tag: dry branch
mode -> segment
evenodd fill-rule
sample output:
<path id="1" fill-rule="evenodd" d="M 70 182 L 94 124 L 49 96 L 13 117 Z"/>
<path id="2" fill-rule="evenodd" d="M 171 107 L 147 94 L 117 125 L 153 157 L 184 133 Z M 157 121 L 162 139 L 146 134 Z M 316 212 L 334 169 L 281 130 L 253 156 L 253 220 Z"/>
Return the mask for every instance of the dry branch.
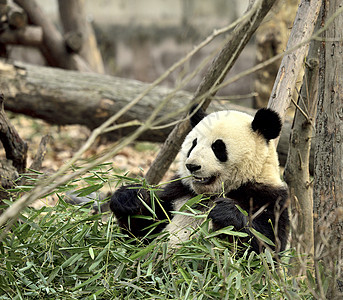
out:
<path id="1" fill-rule="evenodd" d="M 82 58 L 75 54 L 68 53 L 65 46 L 64 41 L 62 36 L 55 26 L 51 21 L 43 12 L 35 0 L 14 0 L 15 3 L 24 9 L 28 16 L 30 21 L 34 24 L 42 28 L 43 32 L 43 42 L 40 46 L 40 50 L 46 59 L 49 65 L 67 69 L 83 71 L 91 71 L 90 67 L 87 64 Z"/>
<path id="2" fill-rule="evenodd" d="M 4 108 L 4 98 L 3 94 L 0 94 L 0 140 L 5 150 L 7 159 L 13 161 L 13 166 L 17 169 L 18 173 L 23 173 L 26 167 L 27 153 L 27 143 L 21 139 L 19 135 L 13 125 L 9 121 L 5 113 Z"/>
<path id="3" fill-rule="evenodd" d="M 60 19 L 62 25 L 65 33 L 65 40 L 68 47 L 74 52 L 78 53 L 89 65 L 91 69 L 98 73 L 104 73 L 104 67 L 102 57 L 98 48 L 94 32 L 91 24 L 87 21 L 87 17 L 85 12 L 83 0 L 58 0 Z"/>
<path id="4" fill-rule="evenodd" d="M 242 21 L 233 31 L 230 36 L 228 41 L 211 65 L 209 69 L 206 73 L 193 98 L 199 103 L 201 99 L 200 98 L 205 96 L 204 102 L 202 107 L 206 109 L 210 102 L 211 96 L 216 94 L 215 87 L 219 85 L 224 79 L 226 74 L 232 67 L 241 52 L 244 48 L 259 25 L 274 3 L 274 0 L 267 0 L 263 1 L 256 1 L 247 14 L 249 17 Z M 168 137 L 158 155 L 146 175 L 146 180 L 151 184 L 156 184 L 160 181 L 172 162 L 173 162 L 178 152 L 185 137 L 190 129 L 189 123 L 185 121 L 175 126 L 175 127 Z"/>
<path id="5" fill-rule="evenodd" d="M 50 142 L 52 138 L 50 135 L 45 135 L 41 140 L 37 151 L 29 168 L 29 169 L 36 170 L 40 170 L 42 166 L 43 161 L 45 157 L 46 153 L 47 146 Z"/>
<path id="6" fill-rule="evenodd" d="M 271 94 L 269 101 L 268 106 L 278 112 L 283 120 L 286 116 L 286 112 L 290 104 L 296 84 L 296 81 L 300 72 L 302 71 L 304 59 L 308 51 L 308 42 L 300 47 L 291 52 L 286 54 L 282 60 Z M 307 1 L 309 0 L 302 0 L 299 6 L 287 46 L 286 51 L 306 41 L 310 42 L 310 37 L 312 36 L 321 5 L 321 0 Z"/>
<path id="7" fill-rule="evenodd" d="M 27 26 L 26 28 L 13 30 L 8 28 L 0 34 L 0 43 L 5 44 L 22 45 L 27 46 L 38 47 L 42 44 L 43 38 L 43 33 L 41 28 L 37 26 Z"/>

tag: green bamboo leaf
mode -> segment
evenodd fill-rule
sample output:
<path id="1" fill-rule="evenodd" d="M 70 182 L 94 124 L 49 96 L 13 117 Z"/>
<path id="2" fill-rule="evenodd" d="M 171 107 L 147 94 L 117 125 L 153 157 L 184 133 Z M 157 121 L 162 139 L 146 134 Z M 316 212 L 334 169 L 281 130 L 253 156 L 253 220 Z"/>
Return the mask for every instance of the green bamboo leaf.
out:
<path id="1" fill-rule="evenodd" d="M 84 188 L 78 189 L 80 190 L 75 191 L 75 193 L 77 196 L 78 197 L 83 197 L 88 195 L 102 188 L 103 186 L 103 184 L 101 183 L 99 184 L 95 184 Z"/>
<path id="2" fill-rule="evenodd" d="M 81 253 L 76 253 L 73 255 L 64 262 L 61 266 L 61 268 L 65 268 L 69 266 L 70 265 L 72 265 L 84 255 Z"/>
<path id="3" fill-rule="evenodd" d="M 203 195 L 198 195 L 188 200 L 179 210 L 181 212 L 185 210 L 189 207 L 193 206 L 193 205 L 202 201 Z"/>
<path id="4" fill-rule="evenodd" d="M 155 245 L 153 244 L 151 244 L 149 245 L 136 253 L 132 254 L 129 258 L 129 259 L 134 260 L 141 257 L 145 255 L 155 247 Z"/>
<path id="5" fill-rule="evenodd" d="M 243 232 L 238 232 L 233 230 L 234 227 L 232 226 L 227 226 L 227 227 L 220 229 L 206 236 L 205 238 L 210 238 L 223 234 L 235 236 L 242 237 L 247 237 L 248 235 L 247 233 Z"/>
<path id="6" fill-rule="evenodd" d="M 274 261 L 271 254 L 270 250 L 266 248 L 265 251 L 266 258 L 268 263 L 271 265 L 272 269 L 273 272 L 275 269 Z"/>
<path id="7" fill-rule="evenodd" d="M 275 246 L 274 242 L 273 242 L 268 238 L 253 228 L 251 227 L 248 229 L 259 239 L 269 245 L 274 246 Z"/>
<path id="8" fill-rule="evenodd" d="M 241 290 L 241 282 L 242 276 L 241 278 L 241 273 L 238 273 L 236 277 L 236 282 L 235 287 L 237 290 Z"/>
<path id="9" fill-rule="evenodd" d="M 240 212 L 246 216 L 248 216 L 248 212 L 247 212 L 240 207 L 239 205 L 235 205 Z"/>
<path id="10" fill-rule="evenodd" d="M 89 249 L 89 253 L 92 259 L 94 260 L 95 257 L 93 248 L 91 247 L 89 247 L 88 251 Z"/>
<path id="11" fill-rule="evenodd" d="M 74 291 L 79 289 L 97 280 L 103 275 L 101 271 L 99 271 L 99 273 L 95 275 L 79 285 L 72 289 Z"/>

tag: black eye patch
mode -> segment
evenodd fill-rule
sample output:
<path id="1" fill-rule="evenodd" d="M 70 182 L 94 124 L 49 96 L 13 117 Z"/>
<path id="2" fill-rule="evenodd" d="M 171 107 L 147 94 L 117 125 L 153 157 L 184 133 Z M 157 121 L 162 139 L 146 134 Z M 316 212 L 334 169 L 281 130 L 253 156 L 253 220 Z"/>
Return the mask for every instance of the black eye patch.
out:
<path id="1" fill-rule="evenodd" d="M 195 147 L 197 144 L 197 139 L 194 139 L 192 143 L 192 145 L 187 155 L 188 158 L 191 152 Z"/>
<path id="2" fill-rule="evenodd" d="M 225 143 L 221 139 L 217 139 L 211 146 L 211 147 L 214 153 L 218 160 L 222 162 L 226 162 L 228 158 L 226 147 Z"/>

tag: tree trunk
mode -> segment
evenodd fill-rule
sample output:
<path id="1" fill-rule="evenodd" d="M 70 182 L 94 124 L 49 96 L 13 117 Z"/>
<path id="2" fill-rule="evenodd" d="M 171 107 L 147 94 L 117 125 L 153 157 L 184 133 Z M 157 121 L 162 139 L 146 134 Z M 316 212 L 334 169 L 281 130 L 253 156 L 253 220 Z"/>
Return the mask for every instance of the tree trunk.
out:
<path id="1" fill-rule="evenodd" d="M 317 110 L 316 129 L 315 166 L 314 197 L 314 205 L 315 217 L 314 221 L 315 239 L 315 258 L 323 264 L 322 272 L 326 273 L 321 275 L 317 262 L 316 274 L 322 298 L 331 299 L 343 299 L 343 243 L 342 239 L 343 233 L 343 112 L 343 46 L 342 42 L 343 14 L 339 13 L 322 36 L 325 42 L 321 43 L 319 83 L 319 97 Z M 333 15 L 342 5 L 341 0 L 324 0 L 323 5 L 321 23 L 325 26 Z M 322 278 L 328 278 L 329 289 L 325 295 Z"/>
<path id="2" fill-rule="evenodd" d="M 313 265 L 313 252 L 314 248 L 313 229 L 313 187 L 311 183 L 309 168 L 310 162 L 310 153 L 316 110 L 317 99 L 319 62 L 318 57 L 319 41 L 313 41 L 310 45 L 309 54 L 307 60 L 305 74 L 302 87 L 299 95 L 291 132 L 289 151 L 284 172 L 284 178 L 288 185 L 290 191 L 292 224 L 292 231 L 291 247 L 297 250 L 298 256 L 292 264 L 292 273 L 295 275 L 305 275 L 309 264 Z"/>
<path id="3" fill-rule="evenodd" d="M 5 150 L 6 154 L 6 160 L 0 160 L 0 203 L 1 205 L 1 200 L 9 196 L 6 190 L 15 186 L 15 182 L 18 178 L 20 174 L 24 172 L 26 168 L 27 152 L 28 147 L 26 142 L 22 140 L 16 130 L 12 125 L 8 119 L 4 110 L 4 98 L 3 94 L 0 94 L 0 140 Z M 1 215 L 1 209 L 0 212 Z"/>
<path id="4" fill-rule="evenodd" d="M 46 16 L 39 6 L 35 0 L 14 0 L 15 3 L 24 9 L 28 16 L 30 21 L 34 24 L 41 27 L 43 31 L 43 42 L 40 46 L 40 50 L 49 64 L 49 65 L 58 67 L 66 69 L 77 70 L 85 72 L 89 72 L 92 71 L 85 61 L 78 55 L 68 52 L 65 46 L 65 44 L 62 36 L 50 19 Z"/>
<path id="5" fill-rule="evenodd" d="M 287 43 L 298 7 L 299 0 L 290 0 L 286 1 L 278 1 L 271 10 L 266 17 L 266 19 L 256 31 L 256 64 L 261 63 L 285 51 Z M 267 106 L 268 102 L 282 58 L 255 72 L 254 89 L 257 94 L 254 98 L 254 108 L 262 108 Z"/>
<path id="6" fill-rule="evenodd" d="M 305 55 L 308 53 L 308 44 L 306 44 L 284 56 L 281 63 L 270 97 L 268 104 L 268 106 L 278 112 L 283 120 L 285 117 L 293 96 L 293 92 L 295 89 L 297 79 L 300 72 L 302 72 Z M 289 50 L 310 38 L 313 32 L 319 12 L 321 4 L 321 0 L 315 0 L 311 1 L 305 0 L 301 0 L 295 19 L 286 50 Z M 279 141 L 276 138 L 276 143 Z"/>
<path id="7" fill-rule="evenodd" d="M 58 2 L 61 22 L 65 33 L 65 41 L 72 51 L 79 54 L 89 65 L 92 70 L 98 73 L 104 73 L 104 67 L 102 57 L 99 50 L 98 51 L 97 43 L 93 29 L 90 23 L 88 22 L 84 7 L 84 0 L 59 0 Z"/>

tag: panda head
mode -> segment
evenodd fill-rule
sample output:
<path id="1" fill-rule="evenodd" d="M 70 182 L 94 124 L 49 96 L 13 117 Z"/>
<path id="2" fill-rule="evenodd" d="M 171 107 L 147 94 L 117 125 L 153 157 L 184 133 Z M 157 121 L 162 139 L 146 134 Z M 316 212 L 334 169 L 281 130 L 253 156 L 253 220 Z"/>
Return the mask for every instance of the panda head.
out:
<path id="1" fill-rule="evenodd" d="M 260 109 L 254 117 L 241 112 L 231 110 L 215 112 L 206 116 L 204 112 L 199 109 L 191 118 L 192 131 L 187 135 L 181 149 L 179 174 L 185 184 L 198 194 L 209 194 L 225 192 L 235 189 L 248 182 L 254 182 L 277 186 L 281 185 L 277 155 L 274 143 L 269 141 L 278 136 L 281 130 L 281 121 L 277 113 L 269 109 Z"/>

